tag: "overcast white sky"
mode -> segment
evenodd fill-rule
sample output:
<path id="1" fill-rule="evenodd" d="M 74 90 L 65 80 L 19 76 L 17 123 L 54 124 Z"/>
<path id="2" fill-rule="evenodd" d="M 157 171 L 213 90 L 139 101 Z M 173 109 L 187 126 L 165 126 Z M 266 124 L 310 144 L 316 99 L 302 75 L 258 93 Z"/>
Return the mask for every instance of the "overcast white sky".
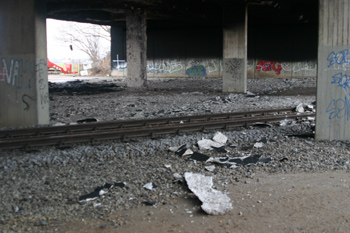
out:
<path id="1" fill-rule="evenodd" d="M 58 40 L 57 38 L 59 37 L 60 33 L 60 28 L 64 28 L 68 30 L 69 30 L 71 24 L 77 24 L 79 25 L 84 23 L 80 23 L 68 21 L 64 21 L 51 19 L 47 19 L 47 46 L 48 58 L 51 59 L 63 59 L 67 60 L 72 59 L 81 59 L 88 58 L 88 56 L 84 53 L 78 50 L 73 48 L 73 51 L 70 50 L 70 43 L 68 42 L 63 42 Z M 105 41 L 101 41 L 102 45 L 103 48 L 106 49 L 110 48 L 110 43 L 109 43 Z"/>

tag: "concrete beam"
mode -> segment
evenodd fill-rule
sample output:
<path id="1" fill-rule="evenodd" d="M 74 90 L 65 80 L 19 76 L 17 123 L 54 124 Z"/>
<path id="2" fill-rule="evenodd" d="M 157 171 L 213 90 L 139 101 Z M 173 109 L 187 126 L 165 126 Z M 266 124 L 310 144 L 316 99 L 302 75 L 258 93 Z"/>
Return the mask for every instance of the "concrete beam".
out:
<path id="1" fill-rule="evenodd" d="M 146 27 L 147 29 L 146 13 L 143 11 L 126 11 L 126 25 L 127 29 L 126 34 L 127 56 L 127 86 L 134 88 L 141 88 L 146 87 L 147 83 L 147 42 Z"/>
<path id="2" fill-rule="evenodd" d="M 0 103 L 0 127 L 21 126 L 44 124 L 49 124 L 49 102 L 47 68 L 46 24 L 46 0 L 15 0 L 13 1 L 0 1 Z"/>
<path id="3" fill-rule="evenodd" d="M 246 93 L 247 85 L 247 74 L 246 70 L 247 56 L 247 6 L 243 3 L 238 3 L 233 6 L 224 6 L 223 40 L 223 92 Z"/>
<path id="4" fill-rule="evenodd" d="M 348 0 L 319 0 L 319 37 L 318 60 L 317 100 L 316 129 L 316 139 L 325 140 L 350 140 L 350 27 L 350 4 Z"/>

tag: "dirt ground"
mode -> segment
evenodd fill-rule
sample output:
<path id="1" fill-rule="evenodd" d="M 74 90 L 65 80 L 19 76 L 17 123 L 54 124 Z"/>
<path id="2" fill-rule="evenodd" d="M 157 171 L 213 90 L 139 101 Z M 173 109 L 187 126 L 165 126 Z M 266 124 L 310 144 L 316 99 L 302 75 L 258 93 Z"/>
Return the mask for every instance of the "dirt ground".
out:
<path id="1" fill-rule="evenodd" d="M 211 233 L 232 232 L 349 232 L 350 222 L 350 197 L 349 193 L 350 173 L 342 171 L 320 173 L 276 174 L 258 174 L 252 179 L 241 181 L 227 187 L 228 194 L 231 199 L 234 208 L 230 213 L 220 216 L 209 216 L 200 209 L 200 202 L 193 196 L 180 197 L 171 204 L 167 204 L 160 206 L 148 206 L 115 213 L 109 221 L 101 220 L 81 219 L 68 222 L 52 222 L 47 226 L 37 229 L 44 231 L 69 232 L 117 232 L 121 233 L 138 232 L 148 233 L 161 232 L 186 232 L 190 233 L 199 232 Z M 113 224 L 113 219 L 123 223 L 120 227 Z"/>

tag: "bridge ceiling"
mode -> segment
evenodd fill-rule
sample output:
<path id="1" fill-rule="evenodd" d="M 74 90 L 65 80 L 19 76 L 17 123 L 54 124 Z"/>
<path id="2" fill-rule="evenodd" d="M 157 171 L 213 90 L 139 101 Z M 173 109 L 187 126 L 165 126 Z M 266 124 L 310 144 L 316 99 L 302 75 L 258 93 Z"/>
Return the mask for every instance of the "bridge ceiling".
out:
<path id="1" fill-rule="evenodd" d="M 249 19 L 251 24 L 264 24 L 269 23 L 295 25 L 306 23 L 317 23 L 318 0 L 273 0 L 269 1 L 255 0 L 47 0 L 47 17 L 57 19 L 117 26 L 125 26 L 125 11 L 130 10 L 136 11 L 141 10 L 146 11 L 149 24 L 152 27 L 191 26 L 195 25 L 206 26 L 217 26 L 222 24 L 223 14 L 223 9 L 227 7 L 234 7 L 241 2 L 249 5 Z"/>

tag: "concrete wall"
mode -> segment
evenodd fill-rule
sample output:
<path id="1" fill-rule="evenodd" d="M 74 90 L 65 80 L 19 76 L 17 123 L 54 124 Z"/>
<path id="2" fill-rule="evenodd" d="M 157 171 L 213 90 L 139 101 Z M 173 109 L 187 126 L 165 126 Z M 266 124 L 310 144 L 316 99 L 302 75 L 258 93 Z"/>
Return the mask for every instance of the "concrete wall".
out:
<path id="1" fill-rule="evenodd" d="M 192 28 L 148 29 L 147 34 L 148 41 L 147 64 L 148 77 L 183 77 L 187 76 L 200 77 L 222 77 L 223 37 L 222 28 L 207 27 L 209 28 Z M 262 78 L 266 77 L 281 78 L 293 78 L 316 77 L 317 67 L 317 26 L 315 30 L 315 25 L 308 25 L 300 27 L 290 27 L 268 26 L 263 28 L 258 25 L 250 25 L 248 32 L 248 51 L 247 78 Z M 126 76 L 126 66 L 123 55 L 124 51 L 122 47 L 117 50 L 112 51 L 113 60 L 116 60 L 117 53 L 119 53 L 119 66 L 116 61 L 111 75 L 118 76 Z M 120 35 L 113 43 L 123 43 L 123 35 L 120 31 Z"/>
<path id="2" fill-rule="evenodd" d="M 160 59 L 148 60 L 147 65 L 147 69 L 148 77 L 222 77 L 223 64 L 221 59 L 215 59 L 192 58 L 188 59 Z M 308 78 L 306 77 L 315 78 L 317 73 L 317 61 L 291 62 L 271 61 L 263 60 L 248 60 L 247 67 L 247 78 Z M 114 76 L 124 77 L 128 73 L 126 72 L 127 62 L 121 61 L 118 67 L 116 61 L 112 74 Z"/>

